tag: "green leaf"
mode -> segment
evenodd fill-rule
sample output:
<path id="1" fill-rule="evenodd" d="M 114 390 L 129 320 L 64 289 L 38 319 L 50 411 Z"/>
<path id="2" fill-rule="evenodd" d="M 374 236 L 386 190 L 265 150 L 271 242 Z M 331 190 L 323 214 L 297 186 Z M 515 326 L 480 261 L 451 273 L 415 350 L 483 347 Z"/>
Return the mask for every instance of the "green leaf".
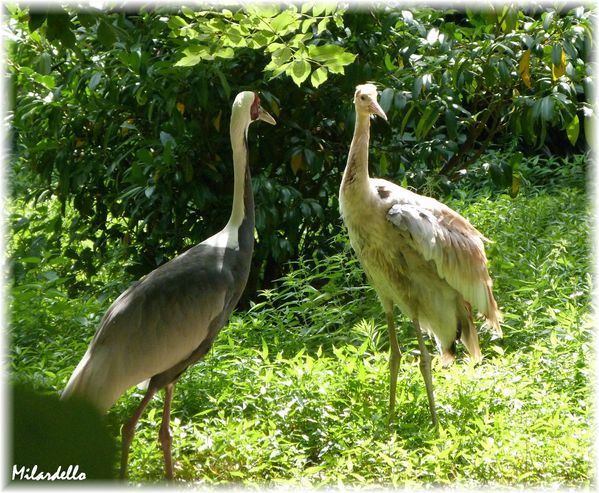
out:
<path id="1" fill-rule="evenodd" d="M 215 71 L 217 75 L 218 76 L 226 98 L 229 99 L 231 94 L 231 89 L 229 84 L 225 75 L 222 71 L 215 67 Z"/>
<path id="2" fill-rule="evenodd" d="M 412 91 L 412 95 L 414 99 L 418 98 L 421 92 L 423 84 L 423 80 L 421 76 L 414 78 L 414 81 Z"/>
<path id="3" fill-rule="evenodd" d="M 504 32 L 511 32 L 517 29 L 518 21 L 518 8 L 512 5 L 509 5 L 504 8 L 504 19 L 502 23 L 501 27 Z"/>
<path id="4" fill-rule="evenodd" d="M 151 197 L 154 193 L 156 187 L 154 186 L 150 186 L 146 188 L 145 187 L 144 193 L 147 198 L 151 198 Z"/>
<path id="5" fill-rule="evenodd" d="M 546 14 L 543 19 L 543 27 L 545 31 L 549 31 L 549 29 L 553 21 L 556 12 L 555 11 L 551 11 Z"/>
<path id="6" fill-rule="evenodd" d="M 440 115 L 440 114 L 436 108 L 432 106 L 428 106 L 417 124 L 415 132 L 416 138 L 420 140 L 424 139 Z"/>
<path id="7" fill-rule="evenodd" d="M 447 134 L 450 139 L 455 140 L 457 139 L 457 119 L 455 113 L 448 108 L 445 112 L 445 122 L 447 130 Z"/>
<path id="8" fill-rule="evenodd" d="M 326 16 L 325 18 L 324 18 L 318 22 L 317 29 L 317 34 L 319 35 L 323 33 L 327 28 L 329 20 Z"/>
<path id="9" fill-rule="evenodd" d="M 50 53 L 45 52 L 40 54 L 37 60 L 36 67 L 37 72 L 43 75 L 49 75 L 51 71 L 52 63 L 51 65 L 52 58 Z"/>
<path id="10" fill-rule="evenodd" d="M 179 16 L 175 15 L 175 16 L 170 17 L 168 23 L 167 22 L 168 27 L 174 30 L 175 29 L 180 29 L 186 27 L 190 26 L 189 25 L 186 20 Z"/>
<path id="11" fill-rule="evenodd" d="M 196 65 L 203 60 L 208 60 L 214 58 L 210 55 L 208 46 L 202 45 L 194 45 L 196 46 L 189 47 L 183 50 L 184 56 L 174 64 L 178 66 L 188 67 Z"/>
<path id="12" fill-rule="evenodd" d="M 227 59 L 231 59 L 234 57 L 235 53 L 233 48 L 229 47 L 223 47 L 214 52 L 213 57 L 215 57 Z"/>
<path id="13" fill-rule="evenodd" d="M 325 11 L 326 5 L 323 4 L 319 2 L 320 3 L 315 4 L 312 11 L 312 15 L 316 17 L 317 17 L 321 16 L 324 11 Z"/>
<path id="14" fill-rule="evenodd" d="M 309 45 L 308 48 L 309 57 L 325 65 L 330 72 L 344 74 L 344 66 L 351 64 L 355 60 L 356 55 L 347 52 L 341 47 L 334 45 L 327 45 L 319 46 Z"/>
<path id="15" fill-rule="evenodd" d="M 541 99 L 540 110 L 541 118 L 545 121 L 550 121 L 553 119 L 554 111 L 554 102 L 552 96 L 546 96 Z"/>
<path id="16" fill-rule="evenodd" d="M 66 13 L 57 13 L 47 15 L 47 24 L 46 35 L 49 41 L 59 40 L 62 46 L 66 48 L 71 48 L 75 45 L 76 39 L 71 29 L 73 27 L 69 17 Z"/>
<path id="17" fill-rule="evenodd" d="M 509 165 L 510 173 L 505 173 L 507 182 L 511 182 L 509 194 L 514 199 L 518 194 L 520 189 L 521 181 L 520 166 L 522 162 L 523 158 L 523 152 L 515 152 L 511 157 L 509 161 Z"/>
<path id="18" fill-rule="evenodd" d="M 166 147 L 169 145 L 173 147 L 173 148 L 176 147 L 176 142 L 173 136 L 169 133 L 164 131 L 160 131 L 160 140 L 163 146 Z"/>
<path id="19" fill-rule="evenodd" d="M 403 135 L 405 129 L 409 121 L 411 114 L 416 106 L 415 104 L 412 104 L 405 114 L 402 120 L 402 122 L 400 126 L 400 135 Z"/>
<path id="20" fill-rule="evenodd" d="M 76 38 L 72 31 L 70 29 L 66 29 L 61 32 L 61 33 L 58 38 L 63 46 L 67 48 L 72 48 L 75 46 L 76 42 Z"/>
<path id="21" fill-rule="evenodd" d="M 100 72 L 95 72 L 92 76 L 89 83 L 89 87 L 90 91 L 92 91 L 97 87 L 100 82 L 102 77 Z"/>
<path id="22" fill-rule="evenodd" d="M 46 21 L 47 15 L 46 13 L 39 14 L 33 13 L 30 12 L 29 17 L 28 23 L 29 31 L 32 32 L 36 31 L 42 24 Z"/>
<path id="23" fill-rule="evenodd" d="M 272 53 L 272 60 L 276 65 L 280 65 L 287 62 L 291 58 L 292 54 L 291 50 L 286 46 L 285 46 Z"/>
<path id="24" fill-rule="evenodd" d="M 317 61 L 327 64 L 329 63 L 346 65 L 353 62 L 356 56 L 356 55 L 346 52 L 341 46 L 330 44 L 325 45 L 308 45 L 308 53 L 309 57 Z"/>
<path id="25" fill-rule="evenodd" d="M 389 53 L 386 53 L 385 56 L 384 61 L 386 69 L 390 71 L 394 71 L 397 68 L 391 57 Z"/>
<path id="26" fill-rule="evenodd" d="M 566 131 L 568 139 L 573 146 L 575 145 L 578 139 L 580 128 L 580 124 L 578 116 L 576 114 L 568 125 L 567 124 Z"/>
<path id="27" fill-rule="evenodd" d="M 561 66 L 562 56 L 562 45 L 558 43 L 556 43 L 552 48 L 552 53 L 551 55 L 552 59 L 552 63 L 557 66 Z"/>
<path id="28" fill-rule="evenodd" d="M 311 18 L 305 19 L 302 23 L 301 29 L 302 33 L 306 33 L 311 26 L 316 22 L 316 19 L 312 17 Z"/>
<path id="29" fill-rule="evenodd" d="M 294 60 L 290 67 L 286 71 L 287 74 L 291 76 L 293 81 L 299 86 L 309 77 L 311 69 L 310 63 L 308 61 L 299 59 L 301 60 Z"/>
<path id="30" fill-rule="evenodd" d="M 89 28 L 95 26 L 95 25 L 97 21 L 97 16 L 93 14 L 89 13 L 82 12 L 78 12 L 77 14 L 77 18 L 82 27 Z"/>
<path id="31" fill-rule="evenodd" d="M 328 72 L 326 68 L 324 67 L 320 67 L 318 68 L 312 72 L 311 77 L 311 82 L 312 86 L 316 88 L 318 87 L 327 80 L 328 76 Z"/>
<path id="32" fill-rule="evenodd" d="M 117 37 L 113 27 L 105 21 L 101 21 L 99 25 L 97 30 L 97 34 L 98 38 L 103 45 L 107 48 L 112 48 L 113 44 L 117 41 Z"/>
<path id="33" fill-rule="evenodd" d="M 386 88 L 382 91 L 380 99 L 380 105 L 385 113 L 387 113 L 391 107 L 393 101 L 394 95 L 394 90 L 391 88 Z"/>
<path id="34" fill-rule="evenodd" d="M 299 25 L 298 15 L 291 10 L 292 9 L 288 9 L 283 11 L 271 20 L 270 23 L 271 28 L 280 35 L 285 34 L 290 31 L 295 30 Z M 296 23 L 298 26 L 294 26 Z"/>

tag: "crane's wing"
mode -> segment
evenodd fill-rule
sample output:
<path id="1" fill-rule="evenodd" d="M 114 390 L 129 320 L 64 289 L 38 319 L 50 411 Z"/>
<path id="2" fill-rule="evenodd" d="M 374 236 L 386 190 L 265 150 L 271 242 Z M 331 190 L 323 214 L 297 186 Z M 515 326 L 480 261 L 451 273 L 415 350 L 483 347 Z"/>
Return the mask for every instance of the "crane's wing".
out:
<path id="1" fill-rule="evenodd" d="M 433 261 L 440 277 L 444 279 L 472 305 L 485 315 L 498 334 L 502 334 L 499 324 L 500 315 L 492 293 L 492 283 L 486 265 L 487 261 L 483 241 L 487 239 L 459 214 L 443 204 L 431 198 L 417 195 L 410 192 L 404 195 L 388 209 L 387 220 L 394 225 L 406 241 L 428 261 Z"/>
<path id="2" fill-rule="evenodd" d="M 104 316 L 86 353 L 67 384 L 64 394 L 76 393 L 85 395 L 101 409 L 107 409 L 126 389 L 170 368 L 186 359 L 207 339 L 213 337 L 226 321 L 238 298 L 239 290 L 246 286 L 235 282 L 236 274 L 229 263 L 223 261 L 227 249 L 209 249 L 198 246 L 154 271 L 141 281 L 131 287 L 115 300 Z"/>

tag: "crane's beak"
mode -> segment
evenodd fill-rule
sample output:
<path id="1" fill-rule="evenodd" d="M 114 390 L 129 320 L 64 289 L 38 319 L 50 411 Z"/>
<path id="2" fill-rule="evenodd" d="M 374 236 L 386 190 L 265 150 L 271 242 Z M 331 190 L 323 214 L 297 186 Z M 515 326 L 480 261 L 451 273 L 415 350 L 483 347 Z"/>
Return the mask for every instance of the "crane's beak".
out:
<path id="1" fill-rule="evenodd" d="M 369 106 L 369 111 L 371 114 L 376 115 L 382 118 L 386 121 L 388 121 L 386 114 L 376 100 L 372 100 Z"/>
<path id="2" fill-rule="evenodd" d="M 263 121 L 272 125 L 276 125 L 276 120 L 267 112 L 261 107 L 260 107 L 258 111 L 258 115 L 257 119 Z"/>

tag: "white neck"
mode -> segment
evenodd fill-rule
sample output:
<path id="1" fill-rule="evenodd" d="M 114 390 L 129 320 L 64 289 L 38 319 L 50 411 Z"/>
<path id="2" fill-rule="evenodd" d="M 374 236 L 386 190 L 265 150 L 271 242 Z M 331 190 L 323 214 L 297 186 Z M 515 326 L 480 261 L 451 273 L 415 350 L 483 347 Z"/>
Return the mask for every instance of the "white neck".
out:
<path id="1" fill-rule="evenodd" d="M 240 226 L 245 215 L 244 197 L 245 179 L 245 175 L 247 163 L 247 131 L 248 127 L 246 122 L 235 121 L 236 119 L 232 117 L 230 128 L 231 143 L 233 152 L 234 178 L 234 183 L 233 202 L 231 215 L 225 229 L 233 229 L 237 230 Z"/>
<path id="2" fill-rule="evenodd" d="M 203 244 L 208 244 L 219 247 L 225 247 L 235 249 L 239 249 L 239 229 L 245 216 L 244 194 L 245 182 L 245 175 L 247 163 L 247 132 L 250 122 L 244 119 L 238 108 L 234 106 L 230 126 L 230 133 L 231 145 L 233 153 L 234 181 L 233 201 L 231 215 L 225 227 L 220 232 L 204 241 Z"/>

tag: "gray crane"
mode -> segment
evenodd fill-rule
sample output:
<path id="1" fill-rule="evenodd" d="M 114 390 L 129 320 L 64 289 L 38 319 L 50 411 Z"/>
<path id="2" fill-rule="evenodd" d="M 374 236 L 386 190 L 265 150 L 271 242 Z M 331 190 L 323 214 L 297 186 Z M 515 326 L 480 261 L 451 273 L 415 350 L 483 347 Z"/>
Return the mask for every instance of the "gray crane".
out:
<path id="1" fill-rule="evenodd" d="M 234 186 L 232 212 L 224 229 L 156 269 L 124 292 L 114 301 L 105 314 L 85 354 L 73 373 L 62 395 L 63 399 L 79 396 L 91 402 L 102 412 L 106 412 L 126 390 L 149 379 L 147 390 L 138 407 L 122 429 L 121 477 L 126 477 L 129 451 L 137 422 L 157 390 L 165 388 L 164 405 L 159 437 L 164 456 L 166 478 L 174 477 L 171 451 L 170 412 L 175 383 L 183 372 L 208 352 L 215 338 L 235 307 L 246 285 L 250 268 L 254 241 L 254 204 L 248 160 L 247 132 L 250 124 L 258 119 L 274 125 L 275 121 L 260 105 L 259 96 L 247 90 L 237 95 L 232 106 L 230 133 L 234 167 Z"/>
<path id="2" fill-rule="evenodd" d="M 473 360 L 478 361 L 482 358 L 477 331 L 473 322 L 473 307 L 483 314 L 498 336 L 503 335 L 499 323 L 501 316 L 492 292 L 492 282 L 486 266 L 487 261 L 483 241 L 489 241 L 461 215 L 433 198 L 419 195 L 385 180 L 369 178 L 368 155 L 371 114 L 388 120 L 377 100 L 377 89 L 372 83 L 356 86 L 354 99 L 356 119 L 354 132 L 340 189 L 339 201 L 341 214 L 348 231 L 350 242 L 370 282 L 377 293 L 386 315 L 390 345 L 390 385 L 389 422 L 394 421 L 397 380 L 401 356 L 395 328 L 394 313 L 395 304 L 411 319 L 415 328 L 420 352 L 420 369 L 424 378 L 433 425 L 438 426 L 431 371 L 431 359 L 424 342 L 423 331 L 432 335 L 440 352 L 443 366 L 449 366 L 455 358 L 455 341 L 461 339 Z"/>

